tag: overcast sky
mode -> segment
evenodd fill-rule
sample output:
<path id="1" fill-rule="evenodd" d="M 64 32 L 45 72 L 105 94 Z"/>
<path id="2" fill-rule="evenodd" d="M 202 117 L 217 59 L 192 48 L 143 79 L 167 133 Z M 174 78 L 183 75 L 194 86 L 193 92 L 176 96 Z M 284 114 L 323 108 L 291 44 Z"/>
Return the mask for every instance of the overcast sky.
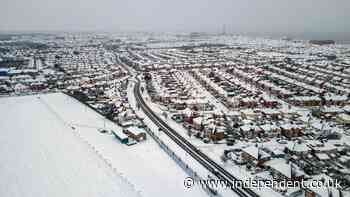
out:
<path id="1" fill-rule="evenodd" d="M 47 31 L 62 30 L 80 30 L 129 31 L 133 30 L 163 32 L 189 32 L 196 31 L 221 32 L 225 23 L 227 32 L 342 32 L 350 32 L 350 0 L 1 0 L 0 7 L 0 30 L 4 31 L 13 30 L 43 30 Z"/>

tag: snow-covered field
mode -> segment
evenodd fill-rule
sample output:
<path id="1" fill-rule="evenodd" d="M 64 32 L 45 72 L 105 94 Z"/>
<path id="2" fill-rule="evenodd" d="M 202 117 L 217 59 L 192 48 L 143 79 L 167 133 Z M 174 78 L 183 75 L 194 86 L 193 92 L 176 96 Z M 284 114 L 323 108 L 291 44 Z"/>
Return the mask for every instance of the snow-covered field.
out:
<path id="1" fill-rule="evenodd" d="M 0 142 L 0 196 L 8 197 L 25 196 L 132 196 L 206 196 L 205 192 L 199 188 L 185 189 L 182 182 L 188 175 L 172 160 L 167 156 L 150 137 L 144 142 L 131 146 L 123 145 L 111 135 L 99 133 L 97 129 L 102 127 L 120 129 L 112 123 L 106 120 L 101 116 L 72 98 L 60 93 L 44 95 L 0 98 L 0 129 L 1 133 Z"/>

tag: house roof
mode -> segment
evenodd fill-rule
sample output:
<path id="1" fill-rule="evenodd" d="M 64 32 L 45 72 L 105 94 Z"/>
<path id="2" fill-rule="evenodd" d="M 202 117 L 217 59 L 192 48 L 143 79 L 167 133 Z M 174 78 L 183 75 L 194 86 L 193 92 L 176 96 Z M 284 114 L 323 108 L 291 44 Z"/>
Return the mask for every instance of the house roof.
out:
<path id="1" fill-rule="evenodd" d="M 145 133 L 145 130 L 143 128 L 135 127 L 128 127 L 127 130 L 135 135 L 138 135 L 142 133 Z"/>
<path id="2" fill-rule="evenodd" d="M 292 142 L 288 142 L 287 147 L 290 151 L 297 152 L 307 152 L 311 149 L 304 143 Z"/>
<path id="3" fill-rule="evenodd" d="M 270 155 L 264 151 L 262 149 L 255 146 L 250 146 L 248 147 L 243 149 L 242 151 L 248 154 L 257 160 L 261 159 L 268 158 Z"/>
<path id="4" fill-rule="evenodd" d="M 316 157 L 321 160 L 327 160 L 331 158 L 327 155 L 328 154 L 323 153 L 318 153 L 317 152 Z"/>
<path id="5" fill-rule="evenodd" d="M 295 163 L 289 162 L 287 164 L 287 160 L 286 160 L 282 158 L 278 158 L 266 162 L 265 165 L 277 171 L 282 174 L 288 178 L 292 178 L 292 173 L 295 173 L 294 176 L 299 176 L 304 175 L 304 172 L 299 169 Z"/>

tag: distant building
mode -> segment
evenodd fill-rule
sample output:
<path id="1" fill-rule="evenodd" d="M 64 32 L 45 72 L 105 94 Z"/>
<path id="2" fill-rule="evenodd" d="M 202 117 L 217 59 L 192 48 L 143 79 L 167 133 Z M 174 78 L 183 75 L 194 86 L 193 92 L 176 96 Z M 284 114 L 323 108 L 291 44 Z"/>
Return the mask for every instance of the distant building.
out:
<path id="1" fill-rule="evenodd" d="M 0 76 L 8 76 L 9 70 L 10 69 L 4 68 L 0 68 Z"/>
<path id="2" fill-rule="evenodd" d="M 335 44 L 335 41 L 333 40 L 310 40 L 309 42 L 310 44 L 321 45 L 326 45 Z"/>

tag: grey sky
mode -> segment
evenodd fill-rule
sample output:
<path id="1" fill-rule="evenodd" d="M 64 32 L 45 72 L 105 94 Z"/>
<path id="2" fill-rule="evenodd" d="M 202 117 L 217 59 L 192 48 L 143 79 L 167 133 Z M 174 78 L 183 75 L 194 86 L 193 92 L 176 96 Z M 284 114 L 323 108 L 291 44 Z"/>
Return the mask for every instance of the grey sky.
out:
<path id="1" fill-rule="evenodd" d="M 0 30 L 106 30 L 110 31 L 115 30 L 173 31 L 179 32 L 201 31 L 220 32 L 224 23 L 227 31 L 236 32 L 350 32 L 350 0 L 344 0 L 54 0 L 1 0 L 0 13 Z"/>

